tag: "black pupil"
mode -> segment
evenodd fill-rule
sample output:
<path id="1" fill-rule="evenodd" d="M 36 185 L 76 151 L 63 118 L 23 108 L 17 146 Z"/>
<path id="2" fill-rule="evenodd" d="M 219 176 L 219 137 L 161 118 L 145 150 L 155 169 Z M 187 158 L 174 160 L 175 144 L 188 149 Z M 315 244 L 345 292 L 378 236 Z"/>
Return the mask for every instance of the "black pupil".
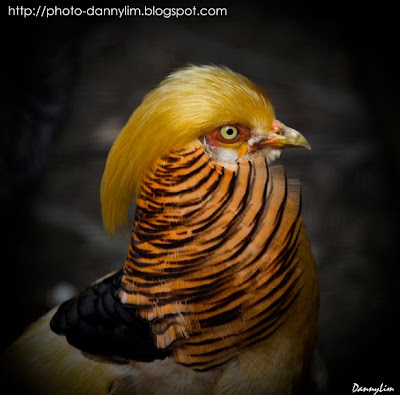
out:
<path id="1" fill-rule="evenodd" d="M 227 129 L 226 133 L 229 135 L 233 135 L 234 134 L 234 130 L 232 128 L 228 128 L 230 129 Z"/>

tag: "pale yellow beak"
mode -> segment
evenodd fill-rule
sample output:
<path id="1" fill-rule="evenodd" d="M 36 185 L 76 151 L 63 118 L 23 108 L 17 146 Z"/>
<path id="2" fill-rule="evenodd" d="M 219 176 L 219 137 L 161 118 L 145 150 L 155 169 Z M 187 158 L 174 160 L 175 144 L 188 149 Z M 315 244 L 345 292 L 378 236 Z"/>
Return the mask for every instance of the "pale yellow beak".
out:
<path id="1" fill-rule="evenodd" d="M 266 147 L 276 148 L 281 149 L 289 147 L 302 147 L 311 150 L 311 146 L 302 134 L 294 129 L 288 127 L 281 122 L 277 120 L 275 120 L 272 125 L 272 129 L 268 132 L 266 140 L 263 141 L 257 144 L 257 148 Z"/>

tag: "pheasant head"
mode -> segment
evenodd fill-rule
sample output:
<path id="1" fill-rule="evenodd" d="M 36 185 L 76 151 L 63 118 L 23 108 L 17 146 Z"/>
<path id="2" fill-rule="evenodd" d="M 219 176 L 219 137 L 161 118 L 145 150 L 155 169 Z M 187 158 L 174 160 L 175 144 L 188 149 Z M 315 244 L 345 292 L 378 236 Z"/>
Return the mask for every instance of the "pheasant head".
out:
<path id="1" fill-rule="evenodd" d="M 232 163 L 251 160 L 263 156 L 270 163 L 280 156 L 281 150 L 286 147 L 304 147 L 310 149 L 308 142 L 299 132 L 286 126 L 275 118 L 274 109 L 268 96 L 256 85 L 245 77 L 228 69 L 214 66 L 191 66 L 176 71 L 169 75 L 160 85 L 145 96 L 142 103 L 134 112 L 116 140 L 108 157 L 101 188 L 102 211 L 105 229 L 112 235 L 128 222 L 127 212 L 135 193 L 139 194 L 143 178 L 160 157 L 172 151 L 185 147 L 189 144 L 200 141 L 211 159 L 229 168 Z"/>

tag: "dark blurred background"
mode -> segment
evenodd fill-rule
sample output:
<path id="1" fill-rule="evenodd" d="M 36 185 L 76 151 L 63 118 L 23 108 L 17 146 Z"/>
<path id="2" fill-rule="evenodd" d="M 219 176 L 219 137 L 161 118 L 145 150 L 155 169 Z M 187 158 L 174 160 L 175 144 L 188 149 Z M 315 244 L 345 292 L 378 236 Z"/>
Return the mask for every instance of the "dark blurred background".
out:
<path id="1" fill-rule="evenodd" d="M 228 16 L 175 18 L 145 17 L 60 17 L 48 19 L 4 16 L 8 26 L 2 33 L 3 43 L 2 126 L 0 134 L 0 170 L 2 306 L 2 349 L 18 336 L 26 325 L 97 278 L 122 266 L 129 238 L 108 239 L 103 232 L 100 212 L 99 189 L 106 158 L 113 141 L 143 96 L 171 71 L 188 63 L 225 65 L 249 77 L 265 89 L 273 101 L 278 119 L 302 132 L 312 145 L 313 151 L 287 150 L 279 161 L 285 165 L 288 175 L 301 179 L 303 190 L 303 213 L 319 270 L 321 294 L 319 348 L 328 368 L 331 394 L 350 393 L 354 382 L 364 386 L 378 386 L 383 383 L 398 390 L 398 287 L 397 280 L 399 263 L 397 233 L 400 128 L 398 120 L 397 61 L 398 42 L 395 33 L 395 11 L 382 3 L 351 8 L 351 3 L 324 2 L 317 6 L 302 2 L 258 3 L 226 1 L 170 1 L 162 3 L 146 2 L 100 4 L 96 6 L 190 6 L 227 7 Z M 69 6 L 73 3 L 58 2 L 59 6 Z M 79 7 L 94 5 L 80 1 Z"/>

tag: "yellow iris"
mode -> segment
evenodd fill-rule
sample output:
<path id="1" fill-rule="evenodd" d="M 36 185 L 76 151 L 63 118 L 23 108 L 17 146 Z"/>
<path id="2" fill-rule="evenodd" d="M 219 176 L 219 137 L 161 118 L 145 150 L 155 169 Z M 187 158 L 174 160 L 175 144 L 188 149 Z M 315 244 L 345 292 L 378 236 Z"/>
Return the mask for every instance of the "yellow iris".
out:
<path id="1" fill-rule="evenodd" d="M 229 125 L 225 125 L 227 126 L 222 127 L 220 131 L 222 137 L 227 140 L 231 140 L 237 137 L 238 133 L 239 133 L 237 128 L 233 126 Z"/>

